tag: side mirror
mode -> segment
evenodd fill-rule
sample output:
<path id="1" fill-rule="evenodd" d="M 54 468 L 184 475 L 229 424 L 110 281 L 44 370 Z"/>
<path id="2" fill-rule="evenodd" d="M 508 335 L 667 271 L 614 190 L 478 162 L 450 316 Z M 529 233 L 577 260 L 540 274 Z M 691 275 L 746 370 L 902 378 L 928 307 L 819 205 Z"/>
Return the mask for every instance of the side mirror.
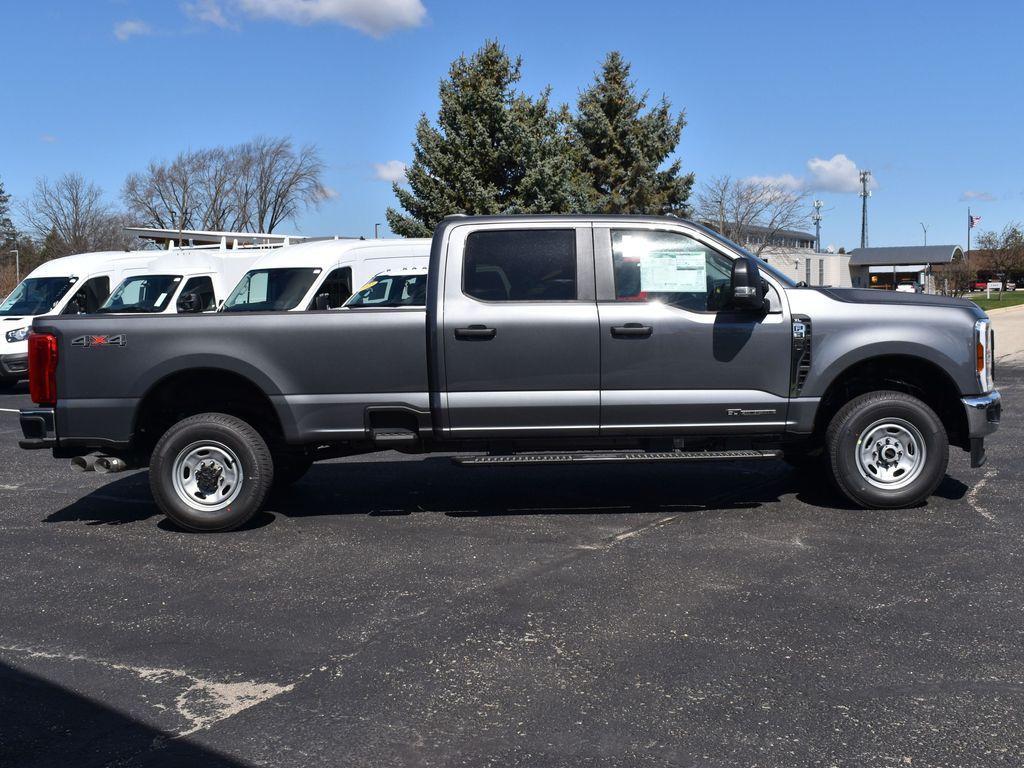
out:
<path id="1" fill-rule="evenodd" d="M 732 263 L 731 282 L 732 295 L 730 304 L 732 308 L 753 311 L 763 311 L 765 307 L 766 286 L 760 275 L 759 269 L 755 260 L 751 258 L 739 258 Z"/>
<path id="2" fill-rule="evenodd" d="M 330 293 L 321 293 L 316 296 L 313 303 L 313 308 L 316 310 L 327 310 L 331 309 L 330 298 Z"/>
<path id="3" fill-rule="evenodd" d="M 177 311 L 180 313 L 196 313 L 201 311 L 202 307 L 199 295 L 193 292 L 188 292 L 181 295 L 177 302 Z"/>

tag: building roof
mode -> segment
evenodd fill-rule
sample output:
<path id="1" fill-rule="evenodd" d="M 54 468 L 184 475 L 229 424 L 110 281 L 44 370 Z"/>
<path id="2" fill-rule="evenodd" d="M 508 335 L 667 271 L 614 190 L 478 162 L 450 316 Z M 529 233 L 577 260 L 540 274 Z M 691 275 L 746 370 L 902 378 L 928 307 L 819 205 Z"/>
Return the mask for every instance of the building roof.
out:
<path id="1" fill-rule="evenodd" d="M 943 264 L 952 262 L 958 255 L 961 259 L 963 255 L 961 247 L 954 245 L 935 245 L 933 246 L 907 246 L 868 248 L 858 248 L 850 251 L 850 266 L 892 266 L 910 264 Z"/>

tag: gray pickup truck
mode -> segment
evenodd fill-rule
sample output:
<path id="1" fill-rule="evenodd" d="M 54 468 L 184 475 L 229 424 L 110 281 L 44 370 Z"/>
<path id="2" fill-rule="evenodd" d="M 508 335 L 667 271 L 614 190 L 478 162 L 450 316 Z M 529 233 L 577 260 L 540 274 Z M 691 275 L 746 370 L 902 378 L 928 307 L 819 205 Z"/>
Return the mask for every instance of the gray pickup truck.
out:
<path id="1" fill-rule="evenodd" d="M 950 444 L 970 452 L 972 467 L 984 462 L 984 438 L 998 426 L 1001 399 L 994 386 L 992 330 L 984 312 L 966 300 L 906 293 L 802 287 L 711 230 L 676 218 L 620 216 L 458 217 L 440 223 L 431 248 L 426 306 L 216 315 L 39 317 L 30 340 L 30 390 L 37 407 L 22 411 L 23 449 L 47 448 L 83 469 L 112 471 L 149 465 L 152 492 L 162 512 L 187 529 L 209 531 L 236 528 L 261 508 L 272 486 L 294 482 L 318 459 L 392 449 L 407 452 L 450 452 L 465 467 L 546 464 L 786 459 L 795 464 L 828 466 L 839 490 L 860 507 L 897 508 L 921 503 L 944 477 Z"/>

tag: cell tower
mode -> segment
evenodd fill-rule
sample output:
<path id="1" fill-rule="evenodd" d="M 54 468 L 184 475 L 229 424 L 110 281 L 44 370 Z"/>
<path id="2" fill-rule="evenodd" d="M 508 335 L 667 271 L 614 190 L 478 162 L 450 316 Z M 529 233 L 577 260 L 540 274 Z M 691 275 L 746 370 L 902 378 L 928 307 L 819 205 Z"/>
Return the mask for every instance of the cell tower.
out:
<path id="1" fill-rule="evenodd" d="M 868 187 L 871 177 L 871 171 L 865 170 L 859 173 L 862 190 L 859 195 L 862 197 L 862 217 L 861 240 L 860 247 L 865 249 L 868 245 L 868 209 L 867 202 L 871 194 Z"/>
<path id="2" fill-rule="evenodd" d="M 821 240 L 820 236 L 822 219 L 821 210 L 823 206 L 823 201 L 815 199 L 812 204 L 814 209 L 814 213 L 812 216 L 812 220 L 815 225 L 815 250 L 817 253 L 821 253 Z"/>

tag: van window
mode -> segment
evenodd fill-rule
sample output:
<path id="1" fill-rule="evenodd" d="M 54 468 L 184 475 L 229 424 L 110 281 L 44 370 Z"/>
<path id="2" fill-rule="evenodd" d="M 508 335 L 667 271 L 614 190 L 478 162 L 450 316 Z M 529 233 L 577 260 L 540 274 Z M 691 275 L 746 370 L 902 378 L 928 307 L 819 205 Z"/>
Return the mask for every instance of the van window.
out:
<path id="1" fill-rule="evenodd" d="M 511 301 L 568 301 L 577 299 L 575 231 L 571 229 L 535 229 L 531 230 L 497 230 L 473 232 L 467 237 L 464 262 L 463 289 L 467 295 L 482 301 L 500 302 Z"/>
<path id="2" fill-rule="evenodd" d="M 322 270 L 318 268 L 288 268 L 253 270 L 245 275 L 224 303 L 223 311 L 228 312 L 261 311 L 286 311 L 296 307 L 308 291 Z"/>
<path id="3" fill-rule="evenodd" d="M 0 305 L 0 316 L 7 316 L 38 315 L 50 311 L 60 300 L 75 282 L 77 278 L 69 277 L 46 277 L 42 278 L 25 278 Z"/>
<path id="4" fill-rule="evenodd" d="M 374 277 L 346 302 L 345 307 L 369 307 L 426 306 L 427 281 L 427 274 L 392 274 L 384 273 Z"/>
<path id="5" fill-rule="evenodd" d="M 352 272 L 350 267 L 342 267 L 334 270 L 325 278 L 324 282 L 316 292 L 319 296 L 325 293 L 329 295 L 328 308 L 340 308 L 351 295 Z M 309 308 L 313 308 L 316 297 L 315 296 Z"/>
<path id="6" fill-rule="evenodd" d="M 204 312 L 216 310 L 216 298 L 211 276 L 200 276 L 191 278 L 187 281 L 179 297 L 191 292 L 197 294 L 199 298 L 199 303 L 202 308 L 200 311 Z"/>
<path id="7" fill-rule="evenodd" d="M 76 292 L 65 308 L 62 314 L 80 313 L 91 314 L 98 311 L 110 293 L 109 277 L 104 276 L 93 278 L 85 282 Z"/>
<path id="8" fill-rule="evenodd" d="M 137 275 L 126 279 L 119 285 L 98 310 L 102 313 L 159 313 L 167 308 L 169 299 L 174 293 L 182 277 L 175 275 Z"/>

